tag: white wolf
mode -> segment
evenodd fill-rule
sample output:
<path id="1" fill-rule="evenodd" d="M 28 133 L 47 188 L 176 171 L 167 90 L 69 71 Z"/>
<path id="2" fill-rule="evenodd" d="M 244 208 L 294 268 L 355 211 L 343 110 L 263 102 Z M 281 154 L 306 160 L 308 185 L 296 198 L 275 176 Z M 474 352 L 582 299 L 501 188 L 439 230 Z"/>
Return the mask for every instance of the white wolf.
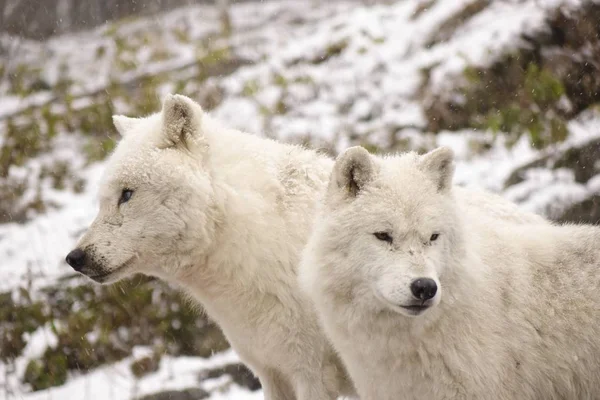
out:
<path id="1" fill-rule="evenodd" d="M 309 235 L 319 195 L 326 188 L 334 160 L 315 152 L 222 127 L 189 98 L 178 95 L 168 95 L 160 112 L 142 119 L 114 116 L 115 125 L 123 137 L 109 161 L 99 193 L 100 209 L 96 219 L 67 258 L 67 262 L 74 268 L 97 282 L 110 283 L 135 273 L 143 273 L 179 284 L 200 303 L 221 328 L 236 352 L 260 379 L 267 399 L 306 400 L 332 399 L 341 394 L 354 392 L 342 366 L 322 331 L 309 299 L 302 293 L 297 283 L 297 269 L 302 249 Z M 488 196 L 475 201 L 481 207 L 498 206 L 500 216 L 517 221 L 546 221 L 538 216 L 520 212 L 514 205 L 498 197 Z"/>
<path id="2" fill-rule="evenodd" d="M 363 148 L 354 147 L 339 156 L 316 224 L 304 252 L 299 274 L 301 286 L 313 300 L 325 331 L 344 362 L 362 400 L 433 399 L 505 400 L 600 399 L 600 228 L 589 226 L 557 226 L 549 223 L 516 225 L 466 205 L 465 200 L 452 186 L 453 152 L 443 147 L 421 156 L 415 153 L 384 159 L 370 155 Z"/>

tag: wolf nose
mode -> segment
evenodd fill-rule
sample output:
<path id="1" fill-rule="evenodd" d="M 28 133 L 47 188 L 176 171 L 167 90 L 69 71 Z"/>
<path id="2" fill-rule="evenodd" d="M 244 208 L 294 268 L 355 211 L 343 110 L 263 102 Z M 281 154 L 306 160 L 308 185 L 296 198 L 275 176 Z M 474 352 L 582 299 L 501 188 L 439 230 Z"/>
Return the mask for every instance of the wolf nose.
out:
<path id="1" fill-rule="evenodd" d="M 412 282 L 410 287 L 412 292 L 415 297 L 421 300 L 428 300 L 434 297 L 437 291 L 437 286 L 436 282 L 432 279 L 426 278 L 419 278 Z"/>
<path id="2" fill-rule="evenodd" d="M 86 263 L 86 253 L 78 248 L 71 251 L 66 257 L 66 262 L 76 271 L 80 271 Z"/>

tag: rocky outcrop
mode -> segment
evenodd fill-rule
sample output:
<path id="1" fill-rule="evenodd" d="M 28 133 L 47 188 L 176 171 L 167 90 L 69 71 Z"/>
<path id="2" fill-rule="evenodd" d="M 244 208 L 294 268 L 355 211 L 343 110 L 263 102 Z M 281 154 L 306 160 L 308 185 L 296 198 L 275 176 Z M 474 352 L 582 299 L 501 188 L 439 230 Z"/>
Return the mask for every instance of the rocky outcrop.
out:
<path id="1" fill-rule="evenodd" d="M 199 377 L 200 381 L 211 379 L 220 378 L 226 376 L 230 378 L 231 382 L 241 387 L 254 391 L 261 389 L 260 382 L 252 373 L 249 369 L 242 364 L 238 363 L 235 363 L 211 369 L 202 372 Z M 210 392 L 204 390 L 199 388 L 191 388 L 182 390 L 172 390 L 156 393 L 139 398 L 138 400 L 200 400 L 210 397 Z"/>
<path id="2" fill-rule="evenodd" d="M 199 400 L 204 399 L 209 397 L 209 393 L 201 389 L 195 388 L 189 388 L 191 389 L 178 390 L 174 390 L 161 392 L 149 395 L 138 398 L 138 400 Z"/>
<path id="3" fill-rule="evenodd" d="M 528 133 L 531 141 L 538 148 L 564 140 L 568 135 L 566 128 L 567 121 L 600 100 L 600 3 L 588 2 L 577 9 L 559 8 L 548 15 L 545 29 L 522 35 L 520 47 L 512 52 L 498 56 L 497 60 L 487 67 L 466 67 L 462 77 L 455 77 L 460 83 L 448 92 L 438 93 L 434 90 L 423 89 L 427 129 L 433 132 L 470 128 L 487 129 L 512 133 L 516 140 L 522 133 Z"/>
<path id="4" fill-rule="evenodd" d="M 549 217 L 558 222 L 585 223 L 596 224 L 600 223 L 600 209 L 599 205 L 600 197 L 600 138 L 594 138 L 584 143 L 555 149 L 544 155 L 514 170 L 505 183 L 505 192 L 509 198 Z"/>
<path id="5" fill-rule="evenodd" d="M 200 380 L 218 378 L 222 376 L 229 376 L 233 382 L 239 386 L 254 391 L 261 389 L 260 381 L 254 375 L 244 364 L 238 363 L 234 363 L 206 371 L 200 374 Z"/>

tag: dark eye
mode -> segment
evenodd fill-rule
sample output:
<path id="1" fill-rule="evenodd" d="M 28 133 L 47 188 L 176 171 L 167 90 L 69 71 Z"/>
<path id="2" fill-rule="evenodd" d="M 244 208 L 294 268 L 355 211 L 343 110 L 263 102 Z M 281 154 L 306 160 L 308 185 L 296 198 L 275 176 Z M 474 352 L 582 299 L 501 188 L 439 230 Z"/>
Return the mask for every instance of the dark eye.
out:
<path id="1" fill-rule="evenodd" d="M 432 242 L 438 239 L 439 235 L 439 233 L 435 233 L 431 235 L 430 240 Z"/>
<path id="2" fill-rule="evenodd" d="M 389 233 L 385 232 L 377 232 L 373 235 L 379 240 L 384 241 L 390 243 L 394 242 L 392 237 Z"/>
<path id="3" fill-rule="evenodd" d="M 129 201 L 131 198 L 133 194 L 133 190 L 128 189 L 124 189 L 122 192 L 118 202 L 118 205 L 120 205 Z"/>

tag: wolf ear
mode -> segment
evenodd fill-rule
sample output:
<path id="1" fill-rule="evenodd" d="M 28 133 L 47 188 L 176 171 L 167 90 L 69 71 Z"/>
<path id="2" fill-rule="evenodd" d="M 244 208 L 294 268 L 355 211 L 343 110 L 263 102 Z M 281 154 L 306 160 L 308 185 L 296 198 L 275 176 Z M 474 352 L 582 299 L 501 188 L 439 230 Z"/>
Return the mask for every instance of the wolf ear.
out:
<path id="1" fill-rule="evenodd" d="M 197 137 L 201 135 L 201 124 L 203 111 L 201 106 L 186 96 L 176 94 L 174 95 L 170 94 L 166 96 L 163 105 L 162 115 L 163 133 L 169 146 L 182 146 L 188 149 L 196 141 Z"/>
<path id="2" fill-rule="evenodd" d="M 451 188 L 454 171 L 454 152 L 448 147 L 440 147 L 421 156 L 419 163 L 419 168 L 430 176 L 436 184 L 439 192 L 446 192 Z"/>
<path id="3" fill-rule="evenodd" d="M 375 175 L 375 164 L 373 159 L 366 149 L 360 146 L 355 146 L 349 148 L 337 157 L 333 170 L 330 182 L 330 187 L 333 186 L 337 191 L 341 190 L 348 197 L 355 198 L 359 193 L 369 182 L 373 180 Z"/>
<path id="4" fill-rule="evenodd" d="M 113 115 L 112 117 L 113 123 L 121 136 L 125 136 L 140 120 L 137 118 L 133 118 L 122 115 Z"/>

